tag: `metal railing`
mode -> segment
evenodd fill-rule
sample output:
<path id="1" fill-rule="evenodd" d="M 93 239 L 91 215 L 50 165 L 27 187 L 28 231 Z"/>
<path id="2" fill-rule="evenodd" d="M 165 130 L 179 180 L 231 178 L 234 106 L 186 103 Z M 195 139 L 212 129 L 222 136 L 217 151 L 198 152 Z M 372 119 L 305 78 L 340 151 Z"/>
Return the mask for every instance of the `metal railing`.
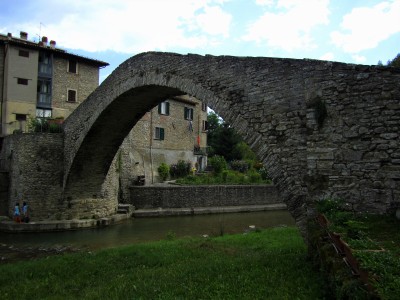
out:
<path id="1" fill-rule="evenodd" d="M 194 146 L 193 154 L 194 153 L 196 155 L 207 155 L 209 147 L 210 146 L 204 147 Z"/>

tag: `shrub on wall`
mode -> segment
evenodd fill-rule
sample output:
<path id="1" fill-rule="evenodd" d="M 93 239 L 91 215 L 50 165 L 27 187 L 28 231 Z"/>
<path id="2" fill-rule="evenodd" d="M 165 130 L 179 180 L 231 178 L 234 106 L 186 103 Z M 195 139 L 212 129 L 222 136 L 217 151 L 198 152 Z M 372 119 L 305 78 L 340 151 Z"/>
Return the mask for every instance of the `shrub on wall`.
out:
<path id="1" fill-rule="evenodd" d="M 246 173 L 248 171 L 249 167 L 248 163 L 246 161 L 242 160 L 235 160 L 231 162 L 230 163 L 230 168 L 233 170 L 238 171 L 242 173 Z"/>
<path id="2" fill-rule="evenodd" d="M 222 156 L 216 155 L 208 159 L 209 163 L 213 169 L 214 173 L 219 174 L 224 170 L 228 169 L 227 168 L 227 163 L 224 157 Z"/>
<path id="3" fill-rule="evenodd" d="M 191 172 L 192 167 L 190 162 L 186 162 L 183 160 L 179 160 L 177 164 L 172 164 L 170 167 L 169 174 L 170 172 L 171 177 L 176 178 L 184 177 L 189 175 Z"/>
<path id="4" fill-rule="evenodd" d="M 169 166 L 165 163 L 164 162 L 158 167 L 157 171 L 158 170 L 159 175 L 162 180 L 163 181 L 164 181 L 168 178 L 170 170 Z"/>

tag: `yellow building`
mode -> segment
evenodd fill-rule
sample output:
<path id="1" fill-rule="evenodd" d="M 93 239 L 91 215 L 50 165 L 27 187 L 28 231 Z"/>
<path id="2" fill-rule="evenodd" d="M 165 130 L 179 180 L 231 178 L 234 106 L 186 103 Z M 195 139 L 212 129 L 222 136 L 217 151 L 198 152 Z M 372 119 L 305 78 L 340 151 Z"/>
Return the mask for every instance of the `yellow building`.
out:
<path id="1" fill-rule="evenodd" d="M 69 53 L 56 47 L 56 41 L 48 41 L 47 37 L 42 37 L 39 43 L 28 40 L 27 32 L 21 32 L 19 38 L 13 37 L 10 33 L 6 35 L 0 34 L 0 94 L 1 108 L 0 121 L 1 125 L 0 136 L 8 135 L 17 131 L 24 132 L 28 131 L 29 120 L 33 118 L 66 118 L 99 84 L 99 68 L 106 67 L 108 63 Z"/>

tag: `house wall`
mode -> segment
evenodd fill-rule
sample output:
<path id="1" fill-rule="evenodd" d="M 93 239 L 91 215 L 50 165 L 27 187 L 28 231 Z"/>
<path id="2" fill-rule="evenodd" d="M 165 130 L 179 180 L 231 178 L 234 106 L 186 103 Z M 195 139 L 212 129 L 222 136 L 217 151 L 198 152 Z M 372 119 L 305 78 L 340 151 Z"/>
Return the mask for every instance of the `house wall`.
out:
<path id="1" fill-rule="evenodd" d="M 36 114 L 36 109 L 38 62 L 38 51 L 24 49 L 20 47 L 10 46 L 6 56 L 4 69 L 5 73 L 4 90 L 3 96 L 4 96 L 2 109 L 3 111 L 3 134 L 12 134 L 16 130 L 21 130 L 26 131 L 26 122 L 21 122 L 16 120 L 16 114 L 21 114 L 35 116 Z M 22 85 L 17 83 L 17 78 L 28 79 L 28 85 Z M 18 54 L 20 49 L 22 50 L 29 51 L 29 57 L 22 57 Z"/>
<path id="2" fill-rule="evenodd" d="M 96 89 L 99 83 L 99 67 L 88 64 L 82 62 L 78 62 L 77 67 L 77 74 L 68 72 L 68 59 L 58 57 L 54 54 L 53 69 L 53 84 L 52 99 L 53 117 L 68 117 L 89 95 L 92 91 Z M 67 93 L 68 89 L 77 90 L 77 103 L 67 102 Z"/>
<path id="3" fill-rule="evenodd" d="M 195 103 L 191 104 L 169 99 L 170 106 L 169 115 L 163 115 L 158 113 L 158 106 L 155 107 L 141 118 L 124 141 L 116 157 L 119 157 L 120 161 L 119 179 L 120 181 L 120 200 L 124 202 L 129 202 L 130 192 L 129 187 L 133 185 L 138 176 L 145 176 L 145 183 L 146 185 L 162 181 L 157 170 L 161 163 L 165 163 L 168 165 L 175 164 L 180 160 L 191 162 L 192 166 L 196 165 L 198 156 L 193 154 L 194 145 L 197 145 L 197 136 L 200 136 L 200 146 L 205 148 L 207 133 L 202 128 L 202 120 L 207 120 L 207 112 L 202 111 L 200 100 L 192 99 Z M 184 119 L 184 107 L 193 108 L 193 118 L 191 131 L 189 125 L 189 121 Z M 155 139 L 155 127 L 165 128 L 165 140 L 160 140 Z"/>

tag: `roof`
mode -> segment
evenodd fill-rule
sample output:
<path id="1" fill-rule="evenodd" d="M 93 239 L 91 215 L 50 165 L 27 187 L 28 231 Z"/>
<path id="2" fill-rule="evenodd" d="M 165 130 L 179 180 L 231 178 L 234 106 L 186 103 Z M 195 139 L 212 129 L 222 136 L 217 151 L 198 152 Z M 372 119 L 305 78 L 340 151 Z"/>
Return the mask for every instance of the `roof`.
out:
<path id="1" fill-rule="evenodd" d="M 45 50 L 54 53 L 56 56 L 65 58 L 70 59 L 72 58 L 81 61 L 100 67 L 104 67 L 109 65 L 109 63 L 102 61 L 67 52 L 68 51 L 58 48 L 49 46 L 42 43 L 38 43 L 23 39 L 9 36 L 0 33 L 0 43 L 5 43 L 31 49 L 40 50 Z"/>

